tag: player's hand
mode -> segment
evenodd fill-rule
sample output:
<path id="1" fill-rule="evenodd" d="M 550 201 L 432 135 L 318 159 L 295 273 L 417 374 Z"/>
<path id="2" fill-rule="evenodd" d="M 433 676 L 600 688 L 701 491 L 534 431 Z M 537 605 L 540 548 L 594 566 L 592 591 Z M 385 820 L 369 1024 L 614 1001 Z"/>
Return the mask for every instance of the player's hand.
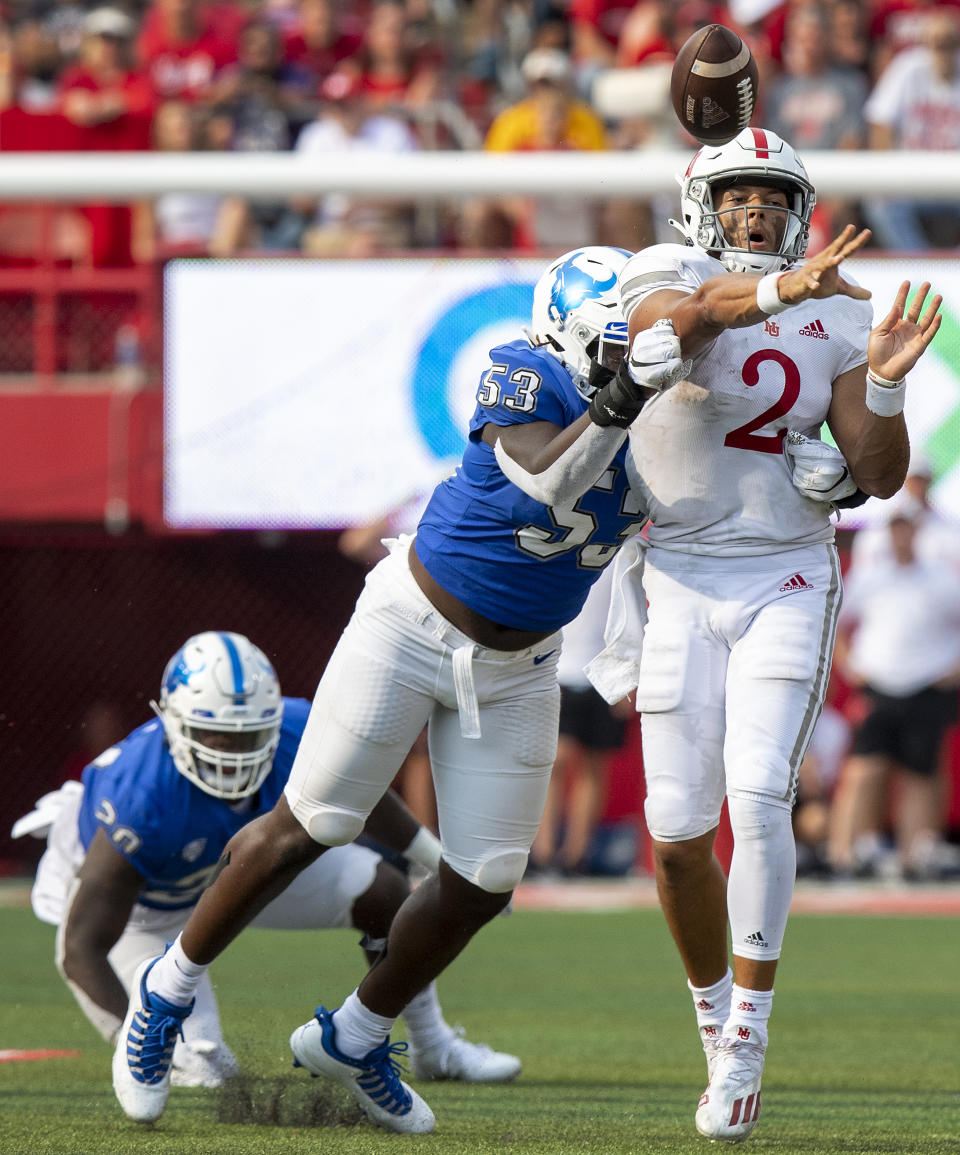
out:
<path id="1" fill-rule="evenodd" d="M 682 360 L 680 342 L 669 319 L 664 318 L 657 321 L 648 329 L 639 331 L 634 338 L 626 362 L 630 380 L 643 389 L 661 392 L 675 384 L 689 369 L 689 363 Z"/>
<path id="2" fill-rule="evenodd" d="M 783 452 L 791 471 L 791 479 L 795 487 L 807 498 L 824 503 L 831 503 L 852 496 L 858 489 L 843 455 L 835 448 L 824 442 L 807 437 L 797 431 L 788 431 L 783 441 Z"/>
<path id="3" fill-rule="evenodd" d="M 863 247 L 872 235 L 867 228 L 856 234 L 854 225 L 849 225 L 829 245 L 806 261 L 801 267 L 789 271 L 779 278 L 777 287 L 780 298 L 784 303 L 792 305 L 813 298 L 820 299 L 838 295 L 865 300 L 871 297 L 870 291 L 847 282 L 838 272 L 841 262 Z"/>
<path id="4" fill-rule="evenodd" d="M 901 284 L 890 311 L 871 332 L 868 347 L 869 368 L 878 376 L 890 381 L 901 381 L 914 366 L 933 339 L 941 324 L 942 316 L 938 311 L 942 302 L 942 296 L 938 294 L 933 296 L 924 311 L 924 305 L 931 286 L 927 281 L 921 284 L 907 309 L 910 282 L 906 281 Z"/>
<path id="5" fill-rule="evenodd" d="M 680 344 L 670 320 L 661 319 L 648 329 L 640 331 L 635 337 L 629 353 L 622 361 L 614 377 L 597 391 L 591 399 L 588 411 L 591 421 L 601 426 L 613 425 L 627 429 L 648 399 L 666 390 L 689 371 L 690 362 L 684 362 L 680 355 Z"/>

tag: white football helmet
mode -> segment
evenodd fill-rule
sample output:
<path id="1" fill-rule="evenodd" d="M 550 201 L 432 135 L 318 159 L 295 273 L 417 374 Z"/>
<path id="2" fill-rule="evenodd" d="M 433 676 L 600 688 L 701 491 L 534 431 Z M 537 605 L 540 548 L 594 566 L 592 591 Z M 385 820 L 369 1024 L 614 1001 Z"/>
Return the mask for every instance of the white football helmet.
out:
<path id="1" fill-rule="evenodd" d="M 613 375 L 627 349 L 627 324 L 620 311 L 618 276 L 631 255 L 627 250 L 604 246 L 588 246 L 571 251 L 553 261 L 534 287 L 531 328 L 527 333 L 532 344 L 543 348 L 559 359 L 572 375 L 578 391 L 587 399 Z"/>
<path id="2" fill-rule="evenodd" d="M 178 771 L 207 794 L 231 801 L 249 796 L 256 791 L 270 773 L 279 739 L 283 708 L 279 681 L 267 656 L 241 634 L 209 630 L 189 638 L 166 665 L 158 703 L 150 702 L 164 726 L 172 758 Z"/>
<path id="3" fill-rule="evenodd" d="M 688 244 L 703 250 L 718 258 L 729 271 L 765 274 L 783 269 L 803 257 L 808 240 L 810 221 L 816 198 L 802 161 L 790 145 L 773 132 L 761 129 L 747 128 L 725 145 L 703 146 L 695 155 L 681 180 L 681 221 L 669 222 L 683 233 Z M 789 205 L 783 238 L 778 253 L 758 252 L 732 246 L 726 239 L 716 212 L 717 194 L 725 187 L 737 183 L 772 186 L 786 193 Z"/>

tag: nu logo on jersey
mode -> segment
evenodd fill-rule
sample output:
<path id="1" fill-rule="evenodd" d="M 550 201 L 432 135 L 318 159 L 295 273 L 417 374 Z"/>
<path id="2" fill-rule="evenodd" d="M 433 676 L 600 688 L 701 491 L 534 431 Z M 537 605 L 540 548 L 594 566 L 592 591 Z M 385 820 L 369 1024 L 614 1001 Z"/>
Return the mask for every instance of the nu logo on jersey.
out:
<path id="1" fill-rule="evenodd" d="M 617 275 L 613 270 L 609 270 L 609 276 L 602 278 L 596 277 L 579 261 L 583 254 L 579 252 L 574 254 L 559 267 L 555 275 L 550 297 L 548 316 L 562 324 L 571 310 L 577 308 L 586 300 L 600 298 L 617 284 Z"/>

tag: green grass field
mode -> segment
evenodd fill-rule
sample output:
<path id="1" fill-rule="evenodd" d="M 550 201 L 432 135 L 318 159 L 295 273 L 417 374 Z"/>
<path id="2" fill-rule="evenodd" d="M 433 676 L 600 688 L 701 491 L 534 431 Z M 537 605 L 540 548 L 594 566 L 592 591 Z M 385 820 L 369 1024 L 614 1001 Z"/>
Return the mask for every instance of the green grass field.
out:
<path id="1" fill-rule="evenodd" d="M 705 1152 L 712 1149 L 695 1132 L 692 1118 L 705 1073 L 682 972 L 658 910 L 589 914 L 521 910 L 488 926 L 441 980 L 440 994 L 448 1020 L 464 1024 L 470 1037 L 522 1055 L 526 1069 L 517 1083 L 503 1087 L 420 1084 L 439 1121 L 432 1136 L 406 1137 L 385 1134 L 364 1122 L 345 1093 L 292 1068 L 286 1039 L 319 1000 L 336 1006 L 361 974 L 361 957 L 353 934 L 248 931 L 213 968 L 227 1034 L 245 1072 L 230 1092 L 174 1088 L 164 1118 L 153 1128 L 127 1122 L 111 1094 L 109 1049 L 93 1032 L 53 970 L 53 931 L 22 909 L 1 909 L 3 1048 L 80 1050 L 80 1057 L 0 1064 L 0 1154 L 5 1155 L 171 1155 L 431 1152 L 439 1155 Z M 764 1114 L 746 1149 L 777 1154 L 960 1152 L 960 928 L 951 919 L 795 916 L 791 920 L 777 991 L 764 1088 Z"/>

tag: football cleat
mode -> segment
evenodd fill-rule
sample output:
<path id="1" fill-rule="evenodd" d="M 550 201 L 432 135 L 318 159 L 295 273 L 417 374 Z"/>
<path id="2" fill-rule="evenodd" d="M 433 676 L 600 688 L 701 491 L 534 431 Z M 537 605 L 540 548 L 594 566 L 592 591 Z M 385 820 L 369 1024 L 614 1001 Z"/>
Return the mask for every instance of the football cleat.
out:
<path id="1" fill-rule="evenodd" d="M 427 1133 L 433 1130 L 435 1123 L 433 1112 L 423 1099 L 400 1079 L 400 1065 L 395 1057 L 407 1050 L 407 1043 L 390 1044 L 389 1038 L 359 1060 L 343 1054 L 337 1047 L 333 1013 L 319 1005 L 313 1019 L 295 1030 L 290 1037 L 290 1044 L 294 1057 L 294 1066 L 305 1067 L 313 1076 L 328 1076 L 337 1080 L 344 1086 L 372 1122 L 394 1132 L 405 1133 Z"/>
<path id="2" fill-rule="evenodd" d="M 455 1080 L 470 1083 L 504 1083 L 516 1078 L 522 1071 L 522 1062 L 517 1056 L 495 1051 L 487 1045 L 472 1043 L 466 1039 L 462 1028 L 458 1028 L 452 1037 L 438 1048 L 418 1049 L 411 1044 L 408 1053 L 414 1077 L 421 1080 Z"/>
<path id="3" fill-rule="evenodd" d="M 239 1065 L 232 1051 L 222 1042 L 218 1044 L 210 1040 L 197 1039 L 190 1043 L 182 1042 L 175 1047 L 171 1071 L 171 1086 L 197 1086 L 216 1088 L 239 1073 Z"/>
<path id="4" fill-rule="evenodd" d="M 194 1002 L 186 1006 L 173 1005 L 147 990 L 146 978 L 157 959 L 144 960 L 134 975 L 128 1011 L 118 1036 L 112 1063 L 113 1086 L 117 1098 L 127 1117 L 139 1122 L 153 1122 L 162 1115 L 168 1098 L 173 1051 L 178 1038 L 182 1038 L 182 1024 L 193 1008 Z"/>
<path id="5" fill-rule="evenodd" d="M 720 1029 L 715 1027 L 701 1027 L 699 1032 L 708 1070 L 708 1082 L 712 1077 L 720 1051 L 720 1044 L 723 1037 Z"/>
<path id="6" fill-rule="evenodd" d="M 697 1130 L 709 1139 L 736 1142 L 743 1140 L 752 1132 L 759 1118 L 761 1109 L 761 1082 L 764 1064 L 765 1047 L 733 1038 L 724 1037 L 719 1041 L 713 1072 L 707 1087 L 700 1099 L 695 1118 Z"/>

